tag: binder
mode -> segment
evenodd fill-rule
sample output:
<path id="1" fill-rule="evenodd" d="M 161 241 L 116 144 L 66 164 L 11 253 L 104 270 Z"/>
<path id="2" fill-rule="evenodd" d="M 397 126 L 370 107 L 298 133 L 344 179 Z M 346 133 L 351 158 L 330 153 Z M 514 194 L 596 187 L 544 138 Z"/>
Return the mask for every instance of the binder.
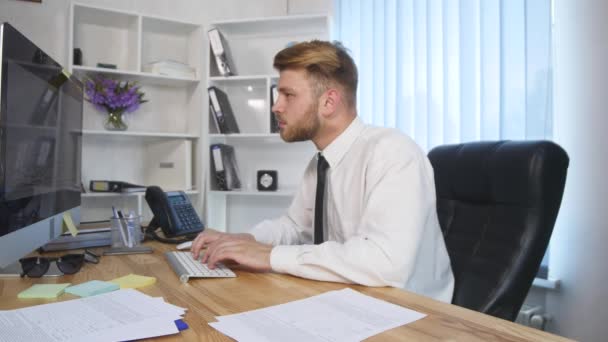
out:
<path id="1" fill-rule="evenodd" d="M 234 147 L 226 144 L 214 144 L 210 146 L 211 170 L 215 177 L 216 185 L 218 190 L 228 191 L 241 188 L 241 183 L 238 174 L 238 168 L 235 157 Z"/>
<path id="2" fill-rule="evenodd" d="M 217 128 L 219 132 L 223 134 L 240 133 L 239 128 L 233 113 L 227 94 L 216 87 L 212 86 L 208 88 L 209 100 L 209 106 Z"/>
<path id="3" fill-rule="evenodd" d="M 216 66 L 221 76 L 230 76 L 236 74 L 233 63 L 229 56 L 230 56 L 225 40 L 220 32 L 217 28 L 213 28 L 208 31 L 208 36 L 213 54 L 215 57 Z"/>
<path id="4" fill-rule="evenodd" d="M 146 191 L 146 187 L 142 185 L 138 185 L 122 181 L 96 180 L 91 180 L 89 184 L 89 188 L 91 192 L 125 192 L 125 193 Z"/>
<path id="5" fill-rule="evenodd" d="M 278 121 L 275 115 L 272 111 L 272 106 L 274 105 L 278 98 L 278 89 L 276 84 L 273 84 L 270 88 L 270 107 L 271 105 L 270 112 L 270 132 L 273 133 L 279 133 L 280 129 L 279 128 Z"/>

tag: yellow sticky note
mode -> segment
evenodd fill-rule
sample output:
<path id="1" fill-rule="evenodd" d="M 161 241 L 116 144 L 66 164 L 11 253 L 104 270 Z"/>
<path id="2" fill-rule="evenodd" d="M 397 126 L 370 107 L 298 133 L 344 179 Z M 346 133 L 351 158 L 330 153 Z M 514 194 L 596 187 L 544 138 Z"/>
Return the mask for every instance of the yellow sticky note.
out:
<path id="1" fill-rule="evenodd" d="M 111 282 L 119 285 L 121 289 L 133 288 L 137 288 L 146 286 L 154 284 L 156 281 L 156 277 L 150 277 L 137 275 L 133 274 L 129 274 L 129 275 L 114 279 L 109 282 Z"/>
<path id="2" fill-rule="evenodd" d="M 76 236 L 79 232 L 73 221 L 70 213 L 66 211 L 63 215 L 63 222 L 62 227 L 63 227 L 62 231 L 69 230 L 72 236 Z"/>
<path id="3" fill-rule="evenodd" d="M 62 284 L 36 284 L 18 294 L 18 298 L 55 298 L 64 292 L 65 288 L 71 285 L 70 283 L 64 283 Z"/>

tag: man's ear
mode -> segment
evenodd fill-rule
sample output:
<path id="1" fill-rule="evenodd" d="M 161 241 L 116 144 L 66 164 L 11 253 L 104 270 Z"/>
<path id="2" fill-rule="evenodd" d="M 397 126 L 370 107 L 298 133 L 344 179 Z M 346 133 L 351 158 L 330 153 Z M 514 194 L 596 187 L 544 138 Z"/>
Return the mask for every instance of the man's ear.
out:
<path id="1" fill-rule="evenodd" d="M 324 116 L 330 116 L 337 111 L 338 106 L 341 101 L 341 94 L 336 88 L 331 88 L 322 94 L 319 103 L 319 112 Z"/>

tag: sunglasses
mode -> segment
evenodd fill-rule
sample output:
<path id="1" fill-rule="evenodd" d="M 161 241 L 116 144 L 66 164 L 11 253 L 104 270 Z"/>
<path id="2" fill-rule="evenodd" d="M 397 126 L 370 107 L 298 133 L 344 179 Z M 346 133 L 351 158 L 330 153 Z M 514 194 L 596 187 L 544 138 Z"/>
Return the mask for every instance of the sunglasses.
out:
<path id="1" fill-rule="evenodd" d="M 48 272 L 51 263 L 55 262 L 60 271 L 65 274 L 72 274 L 77 273 L 85 262 L 97 264 L 99 261 L 99 257 L 95 254 L 87 250 L 82 254 L 68 254 L 58 257 L 33 257 L 23 258 L 19 260 L 21 264 L 22 270 L 21 277 L 28 276 L 28 277 L 37 278 L 41 277 Z"/>

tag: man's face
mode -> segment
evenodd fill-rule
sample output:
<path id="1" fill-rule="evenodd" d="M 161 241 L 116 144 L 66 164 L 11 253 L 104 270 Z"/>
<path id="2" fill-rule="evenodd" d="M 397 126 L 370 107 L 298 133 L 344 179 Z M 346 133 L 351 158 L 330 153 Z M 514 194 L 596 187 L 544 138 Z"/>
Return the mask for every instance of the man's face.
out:
<path id="1" fill-rule="evenodd" d="M 280 73 L 280 77 L 278 85 L 279 96 L 272 109 L 278 120 L 281 138 L 287 142 L 305 141 L 313 139 L 320 129 L 320 120 L 318 116 L 318 106 L 319 100 L 315 95 L 304 70 L 285 70 Z"/>

